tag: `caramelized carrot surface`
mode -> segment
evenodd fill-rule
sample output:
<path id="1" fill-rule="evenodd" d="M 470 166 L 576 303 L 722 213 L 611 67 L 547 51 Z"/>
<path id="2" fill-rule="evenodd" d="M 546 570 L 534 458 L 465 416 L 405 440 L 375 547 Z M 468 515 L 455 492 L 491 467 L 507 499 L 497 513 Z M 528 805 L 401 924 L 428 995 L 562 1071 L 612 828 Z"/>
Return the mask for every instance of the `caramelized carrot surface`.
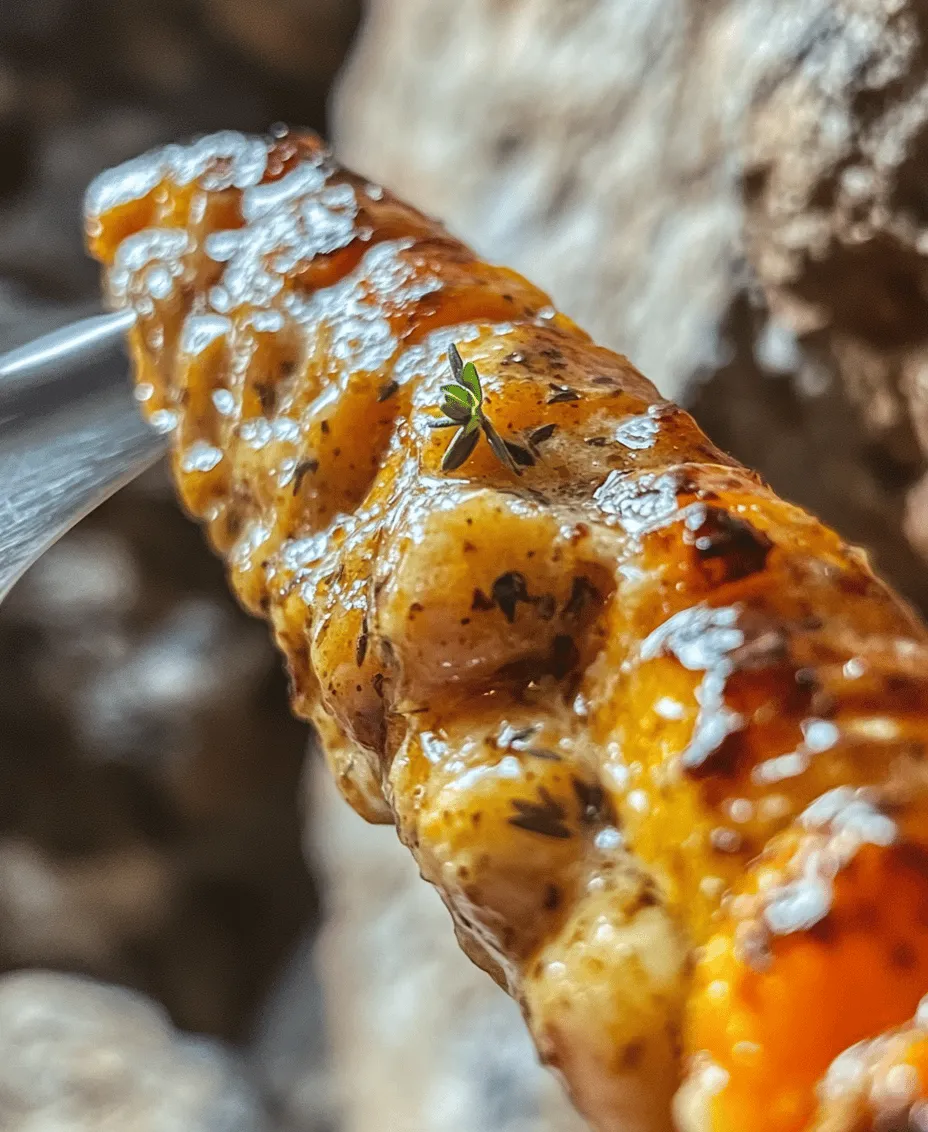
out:
<path id="1" fill-rule="evenodd" d="M 187 146 L 169 146 L 101 176 L 87 193 L 88 246 L 105 267 L 109 302 L 137 311 L 132 346 L 139 400 L 154 425 L 171 433 L 175 476 L 184 506 L 203 522 L 244 607 L 269 620 L 290 672 L 295 711 L 318 725 L 332 770 L 348 800 L 370 820 L 392 822 L 449 908 L 462 948 L 519 1001 L 542 1058 L 560 1071 L 578 1106 L 602 1132 L 871 1132 L 927 1127 L 928 1043 L 919 1004 L 928 987 L 928 822 L 925 755 L 928 634 L 908 608 L 872 574 L 865 556 L 720 451 L 622 357 L 599 347 L 520 275 L 480 261 L 441 226 L 335 162 L 316 137 L 296 133 L 264 140 L 226 132 Z"/>

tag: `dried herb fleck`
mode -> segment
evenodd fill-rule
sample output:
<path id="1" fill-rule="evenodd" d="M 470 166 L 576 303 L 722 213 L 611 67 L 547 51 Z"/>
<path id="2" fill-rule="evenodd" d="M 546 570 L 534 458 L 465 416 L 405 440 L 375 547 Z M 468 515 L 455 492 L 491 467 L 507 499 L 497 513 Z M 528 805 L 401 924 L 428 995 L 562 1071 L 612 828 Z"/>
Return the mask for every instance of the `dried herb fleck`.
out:
<path id="1" fill-rule="evenodd" d="M 601 601 L 601 596 L 598 590 L 583 574 L 574 577 L 570 596 L 565 604 L 563 612 L 567 616 L 576 617 L 580 615 L 590 603 Z"/>
<path id="2" fill-rule="evenodd" d="M 499 576 L 494 582 L 491 590 L 493 599 L 509 622 L 513 623 L 515 619 L 516 607 L 519 601 L 528 601 L 528 591 L 525 577 L 520 573 L 512 571 Z"/>
<path id="3" fill-rule="evenodd" d="M 572 778 L 573 789 L 580 805 L 580 815 L 581 821 L 588 824 L 603 823 L 612 825 L 616 824 L 616 815 L 611 800 L 599 784 L 585 782 L 578 778 Z"/>
<path id="4" fill-rule="evenodd" d="M 489 597 L 479 588 L 474 590 L 471 610 L 487 611 L 497 606 L 510 624 L 515 621 L 518 602 L 533 606 L 538 617 L 544 621 L 551 621 L 557 612 L 557 601 L 552 594 L 531 595 L 528 591 L 527 581 L 524 575 L 516 571 L 509 571 L 495 578 Z"/>
<path id="5" fill-rule="evenodd" d="M 294 473 L 293 488 L 293 494 L 297 495 L 307 474 L 313 474 L 318 470 L 319 464 L 318 460 L 314 459 L 307 459 L 299 463 L 296 468 Z"/>
<path id="6" fill-rule="evenodd" d="M 548 761 L 554 761 L 559 762 L 563 761 L 562 756 L 549 749 L 545 748 L 532 747 L 525 749 L 524 753 L 532 757 Z"/>
<path id="7" fill-rule="evenodd" d="M 529 442 L 533 447 L 537 446 L 546 441 L 553 435 L 557 427 L 556 423 L 548 423 L 533 430 L 529 437 Z"/>
<path id="8" fill-rule="evenodd" d="M 262 411 L 266 416 L 270 415 L 274 408 L 276 403 L 276 391 L 272 384 L 265 382 L 256 382 L 254 386 Z"/>
<path id="9" fill-rule="evenodd" d="M 563 823 L 567 813 L 564 808 L 549 792 L 545 787 L 538 787 L 539 802 L 519 799 L 512 799 L 512 805 L 516 814 L 508 819 L 509 824 L 524 830 L 557 839 L 568 839 L 572 836 L 570 828 Z"/>
<path id="10" fill-rule="evenodd" d="M 547 400 L 547 404 L 555 404 L 580 400 L 580 394 L 571 387 L 563 384 L 555 383 L 549 383 L 549 387 L 551 394 Z"/>
<path id="11" fill-rule="evenodd" d="M 471 609 L 473 611 L 488 611 L 494 608 L 495 604 L 494 600 L 486 595 L 480 588 L 475 588 L 473 595 Z"/>
<path id="12" fill-rule="evenodd" d="M 534 466 L 535 462 L 535 458 L 532 452 L 527 448 L 517 443 L 506 440 L 504 443 L 515 463 L 522 467 Z"/>
<path id="13" fill-rule="evenodd" d="M 362 628 L 356 646 L 356 661 L 358 668 L 363 665 L 367 652 L 369 637 L 366 616 L 362 622 Z"/>

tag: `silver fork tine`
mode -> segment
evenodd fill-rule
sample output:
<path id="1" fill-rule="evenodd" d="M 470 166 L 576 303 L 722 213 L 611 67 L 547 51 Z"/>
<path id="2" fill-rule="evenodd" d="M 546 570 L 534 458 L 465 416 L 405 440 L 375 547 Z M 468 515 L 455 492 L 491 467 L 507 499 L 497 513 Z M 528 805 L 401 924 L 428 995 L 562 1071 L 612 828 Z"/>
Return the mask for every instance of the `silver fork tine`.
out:
<path id="1" fill-rule="evenodd" d="M 34 560 L 91 509 L 156 461 L 166 446 L 166 438 L 154 432 L 143 420 L 130 390 L 122 338 L 134 319 L 131 312 L 85 318 L 0 356 L 0 601 Z"/>
<path id="2" fill-rule="evenodd" d="M 31 342 L 0 355 L 0 398 L 15 390 L 51 379 L 60 379 L 63 373 L 98 360 L 120 343 L 124 335 L 135 321 L 135 314 L 130 308 L 116 313 L 91 316 L 52 331 Z"/>

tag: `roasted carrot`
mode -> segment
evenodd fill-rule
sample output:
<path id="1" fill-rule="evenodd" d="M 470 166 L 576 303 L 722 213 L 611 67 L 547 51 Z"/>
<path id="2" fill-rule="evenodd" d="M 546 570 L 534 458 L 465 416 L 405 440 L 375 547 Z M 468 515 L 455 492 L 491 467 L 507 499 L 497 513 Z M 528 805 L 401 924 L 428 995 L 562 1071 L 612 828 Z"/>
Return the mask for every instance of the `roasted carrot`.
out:
<path id="1" fill-rule="evenodd" d="M 581 1111 L 607 1132 L 861 1132 L 924 1119 L 928 1042 L 916 1019 L 928 982 L 928 826 L 924 740 L 928 727 L 928 635 L 911 610 L 872 574 L 865 556 L 712 445 L 685 411 L 665 401 L 626 359 L 598 346 L 519 274 L 481 261 L 441 226 L 335 162 L 317 138 L 300 132 L 265 140 L 230 133 L 160 150 L 101 176 L 87 193 L 88 246 L 105 266 L 109 302 L 137 310 L 132 346 L 139 400 L 155 425 L 172 433 L 174 471 L 183 504 L 204 523 L 244 607 L 268 619 L 289 667 L 295 711 L 316 723 L 343 794 L 370 820 L 391 821 L 447 904 L 463 949 L 519 1000 L 542 1057 L 561 1072 Z"/>

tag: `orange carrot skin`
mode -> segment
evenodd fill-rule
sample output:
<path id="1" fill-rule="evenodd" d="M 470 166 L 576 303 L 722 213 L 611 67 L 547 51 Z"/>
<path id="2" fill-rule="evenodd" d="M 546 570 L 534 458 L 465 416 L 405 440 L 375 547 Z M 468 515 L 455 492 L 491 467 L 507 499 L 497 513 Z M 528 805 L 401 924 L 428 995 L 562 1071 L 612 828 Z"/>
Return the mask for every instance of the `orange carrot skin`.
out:
<path id="1" fill-rule="evenodd" d="M 928 987 L 928 825 L 924 790 L 928 635 L 857 550 L 712 445 L 687 413 L 668 402 L 622 357 L 599 347 L 522 276 L 482 261 L 437 223 L 336 163 L 313 135 L 260 139 L 230 133 L 160 151 L 103 176 L 87 194 L 88 247 L 105 266 L 109 299 L 138 313 L 131 341 L 139 399 L 154 424 L 171 431 L 173 468 L 183 504 L 203 522 L 244 607 L 269 620 L 290 672 L 295 711 L 317 723 L 342 792 L 369 820 L 392 821 L 449 907 L 462 947 L 519 1000 L 543 1058 L 560 1070 L 581 1109 L 606 1132 L 768 1132 L 864 1132 L 884 1119 L 872 1081 L 906 1080 L 913 1114 L 924 1096 L 925 1047 L 913 1018 Z M 515 469 L 482 437 L 458 468 L 441 467 L 454 430 L 437 428 L 452 342 L 481 375 L 484 413 L 518 457 Z M 885 1044 L 867 1049 L 854 1089 L 821 1094 L 834 1059 L 886 1032 Z"/>

